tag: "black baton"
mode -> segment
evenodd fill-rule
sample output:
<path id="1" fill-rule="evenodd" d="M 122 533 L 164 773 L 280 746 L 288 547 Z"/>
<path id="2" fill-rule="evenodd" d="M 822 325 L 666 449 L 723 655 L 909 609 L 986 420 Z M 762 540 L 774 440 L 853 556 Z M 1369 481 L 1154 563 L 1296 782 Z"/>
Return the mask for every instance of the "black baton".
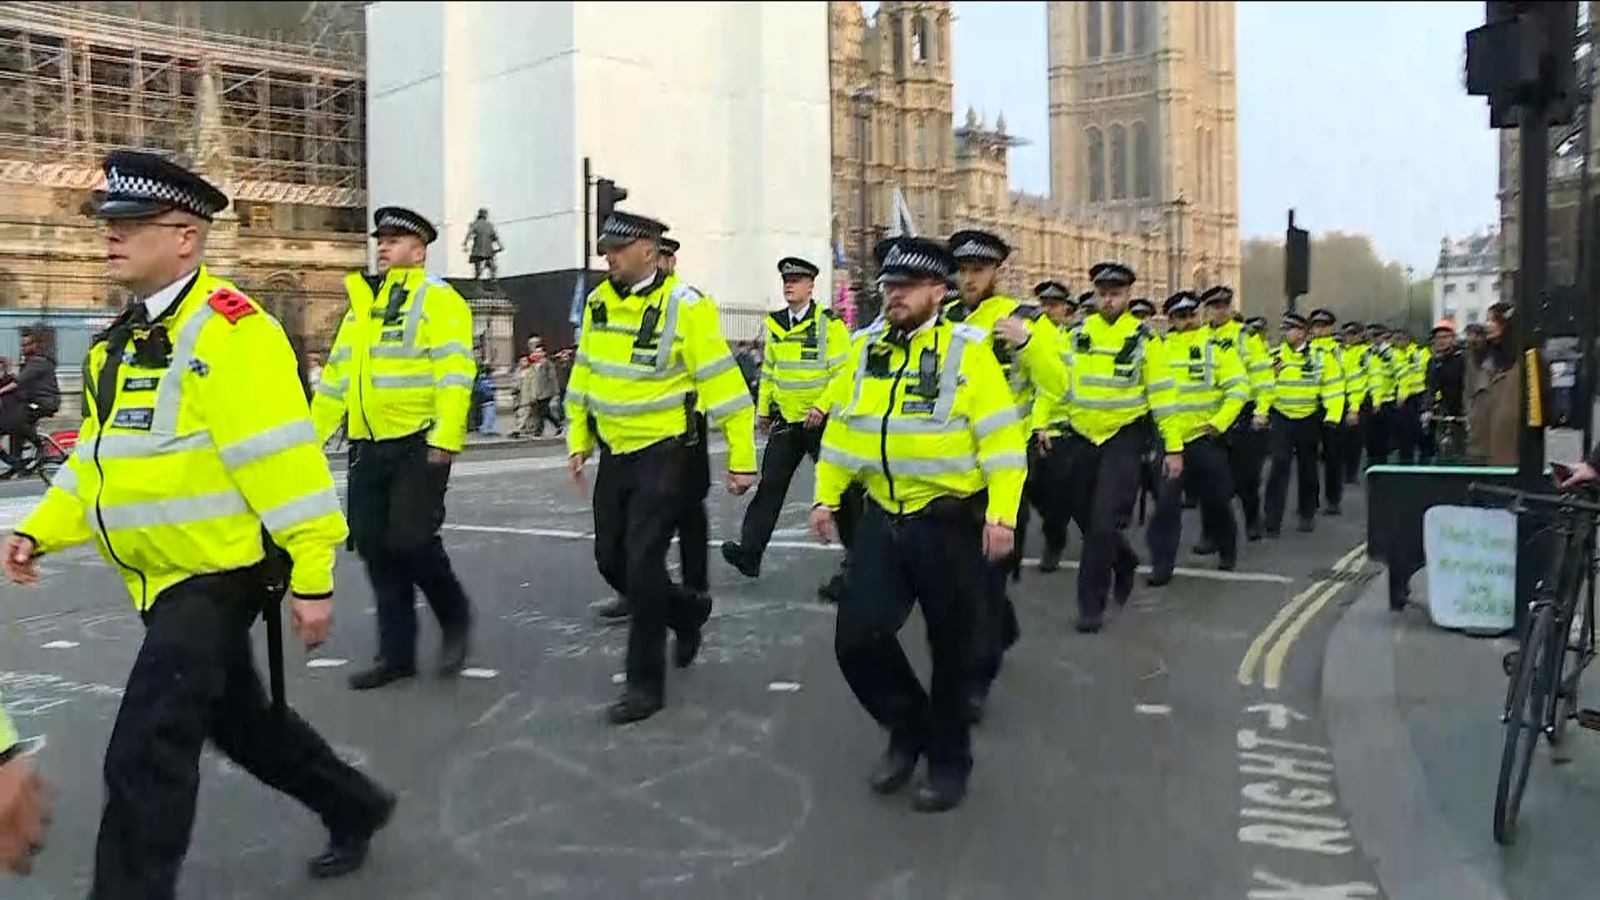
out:
<path id="1" fill-rule="evenodd" d="M 263 613 L 267 634 L 269 677 L 273 725 L 281 732 L 286 719 L 285 671 L 281 613 L 282 605 L 282 596 L 273 591 L 268 597 Z"/>
<path id="2" fill-rule="evenodd" d="M 349 490 L 353 469 L 356 464 L 357 448 L 355 442 L 347 439 L 346 460 L 347 488 L 347 496 L 354 496 Z M 354 529 L 347 528 L 347 537 L 345 543 L 346 552 L 355 552 L 355 544 Z"/>

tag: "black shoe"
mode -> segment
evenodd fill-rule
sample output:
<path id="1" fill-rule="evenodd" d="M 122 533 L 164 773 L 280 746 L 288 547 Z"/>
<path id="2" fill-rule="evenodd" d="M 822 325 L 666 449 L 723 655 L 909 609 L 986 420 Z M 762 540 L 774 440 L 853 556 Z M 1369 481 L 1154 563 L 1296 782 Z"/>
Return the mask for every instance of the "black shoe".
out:
<path id="1" fill-rule="evenodd" d="M 617 624 L 625 622 L 630 618 L 630 608 L 625 598 L 618 596 L 596 608 L 595 613 L 597 618 L 604 624 Z"/>
<path id="2" fill-rule="evenodd" d="M 1218 565 L 1218 570 L 1228 572 L 1235 571 L 1237 562 L 1235 557 L 1225 556 L 1220 559 Z"/>
<path id="3" fill-rule="evenodd" d="M 951 810 L 960 804 L 965 796 L 967 788 L 967 779 L 965 775 L 951 773 L 939 770 L 931 770 L 917 787 L 913 796 L 913 809 L 919 812 L 933 813 Z"/>
<path id="4" fill-rule="evenodd" d="M 919 755 L 914 752 L 891 746 L 875 764 L 869 776 L 869 784 L 874 792 L 881 794 L 889 794 L 898 791 L 908 783 L 915 772 Z"/>
<path id="5" fill-rule="evenodd" d="M 1200 556 L 1207 556 L 1215 554 L 1219 551 L 1216 544 L 1209 540 L 1203 540 L 1193 548 L 1193 553 Z"/>
<path id="6" fill-rule="evenodd" d="M 1173 577 L 1173 573 L 1169 571 L 1163 573 L 1159 573 L 1152 571 L 1146 578 L 1147 584 L 1152 587 L 1161 587 L 1170 583 Z"/>
<path id="7" fill-rule="evenodd" d="M 470 643 L 470 630 L 464 627 L 453 633 L 446 634 L 442 637 L 439 662 L 439 673 L 441 677 L 453 677 L 459 675 L 466 666 Z"/>
<path id="8" fill-rule="evenodd" d="M 1247 526 L 1246 531 L 1247 540 L 1251 542 L 1259 542 L 1263 536 L 1262 527 L 1258 524 L 1251 526 Z"/>
<path id="9" fill-rule="evenodd" d="M 606 718 L 612 725 L 622 725 L 644 720 L 663 709 L 664 702 L 661 696 L 626 686 L 620 696 L 606 709 Z"/>
<path id="10" fill-rule="evenodd" d="M 1325 516 L 1342 516 L 1342 508 L 1340 504 L 1334 503 L 1321 510 Z"/>
<path id="11" fill-rule="evenodd" d="M 1074 623 L 1074 627 L 1078 633 L 1091 634 L 1101 632 L 1103 625 L 1103 614 L 1086 614 L 1080 613 Z"/>
<path id="12" fill-rule="evenodd" d="M 980 684 L 974 685 L 967 693 L 963 708 L 963 714 L 969 726 L 975 726 L 983 721 L 991 685 L 980 680 Z"/>
<path id="13" fill-rule="evenodd" d="M 701 628 L 697 627 L 674 633 L 672 661 L 675 667 L 681 669 L 689 667 L 695 659 L 703 639 Z"/>
<path id="14" fill-rule="evenodd" d="M 396 797 L 381 789 L 382 795 L 381 805 L 371 825 L 366 828 L 351 832 L 330 834 L 329 843 L 322 853 L 309 861 L 308 866 L 309 876 L 314 879 L 330 879 L 352 873 L 362 866 L 367 856 L 372 837 L 388 823 L 397 803 Z"/>
<path id="15" fill-rule="evenodd" d="M 1298 521 L 1296 530 L 1301 533 L 1312 533 L 1315 529 L 1315 523 L 1314 518 L 1307 516 L 1301 516 Z"/>
<path id="16" fill-rule="evenodd" d="M 1063 550 L 1059 548 L 1046 548 L 1041 558 L 1039 565 L 1039 571 L 1043 573 L 1051 573 L 1059 570 Z"/>
<path id="17" fill-rule="evenodd" d="M 396 666 L 380 660 L 369 668 L 352 674 L 349 679 L 349 687 L 354 690 L 362 691 L 380 688 L 396 681 L 414 677 L 417 673 L 415 666 Z"/>
<path id="18" fill-rule="evenodd" d="M 755 578 L 759 576 L 760 568 L 759 560 L 751 561 L 744 552 L 740 544 L 733 541 L 725 541 L 720 547 L 723 558 L 732 566 L 742 574 L 750 578 Z"/>
<path id="19" fill-rule="evenodd" d="M 1118 605 L 1125 605 L 1130 599 L 1135 587 L 1135 577 L 1137 570 L 1137 563 L 1131 563 L 1124 567 L 1116 568 L 1114 572 L 1113 598 Z"/>
<path id="20" fill-rule="evenodd" d="M 1268 525 L 1265 529 L 1265 536 L 1274 539 L 1281 537 L 1281 525 Z"/>

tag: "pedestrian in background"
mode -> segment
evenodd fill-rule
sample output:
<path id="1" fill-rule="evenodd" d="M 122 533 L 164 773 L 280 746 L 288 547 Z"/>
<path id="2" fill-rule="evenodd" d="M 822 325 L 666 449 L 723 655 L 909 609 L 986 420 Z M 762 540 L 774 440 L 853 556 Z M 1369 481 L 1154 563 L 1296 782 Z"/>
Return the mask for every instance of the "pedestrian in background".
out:
<path id="1" fill-rule="evenodd" d="M 493 366 L 480 365 L 474 388 L 474 401 L 480 410 L 480 432 L 486 434 L 496 434 L 497 422 L 497 387 Z"/>
<path id="2" fill-rule="evenodd" d="M 1513 308 L 1508 303 L 1499 302 L 1489 306 L 1482 346 L 1468 358 L 1464 382 L 1467 397 L 1468 435 L 1468 456 L 1474 463 L 1511 466 L 1517 464 L 1520 392 L 1522 383 L 1522 369 L 1520 357 L 1512 343 L 1511 317 Z"/>
<path id="3" fill-rule="evenodd" d="M 560 392 L 560 376 L 555 363 L 541 346 L 532 357 L 532 362 L 533 434 L 536 438 L 542 436 L 546 420 L 554 427 L 558 437 L 562 433 L 563 423 L 553 410 Z"/>

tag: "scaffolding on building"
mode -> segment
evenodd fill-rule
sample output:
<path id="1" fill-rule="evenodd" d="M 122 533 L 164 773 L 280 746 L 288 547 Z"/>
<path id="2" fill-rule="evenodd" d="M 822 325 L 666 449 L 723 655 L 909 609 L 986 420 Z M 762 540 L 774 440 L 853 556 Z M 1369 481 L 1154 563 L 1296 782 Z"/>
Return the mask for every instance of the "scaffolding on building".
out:
<path id="1" fill-rule="evenodd" d="M 0 181 L 77 189 L 96 186 L 98 161 L 110 147 L 137 146 L 192 152 L 204 76 L 210 74 L 227 137 L 230 172 L 236 200 L 333 208 L 365 208 L 364 64 L 358 43 L 347 34 L 320 28 L 316 41 L 293 43 L 189 28 L 98 12 L 84 5 L 40 2 L 0 2 Z M 307 17 L 321 16 L 320 4 L 311 4 Z"/>

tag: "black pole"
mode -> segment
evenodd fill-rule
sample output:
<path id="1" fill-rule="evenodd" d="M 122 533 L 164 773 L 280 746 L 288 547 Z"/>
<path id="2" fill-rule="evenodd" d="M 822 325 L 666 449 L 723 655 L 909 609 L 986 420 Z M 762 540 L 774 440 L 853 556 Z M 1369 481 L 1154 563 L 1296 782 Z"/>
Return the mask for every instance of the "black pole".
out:
<path id="1" fill-rule="evenodd" d="M 867 133 L 869 118 L 864 106 L 866 101 L 858 96 L 854 98 L 857 106 L 858 134 L 857 138 L 859 159 L 858 172 L 858 252 L 857 261 L 858 271 L 856 301 L 856 312 L 858 327 L 864 327 L 868 306 L 867 302 L 868 280 L 868 252 L 867 149 Z"/>
<path id="2" fill-rule="evenodd" d="M 583 198 L 582 204 L 583 212 L 581 227 L 581 247 L 582 257 L 579 268 L 582 271 L 587 271 L 592 257 L 590 246 L 590 220 L 591 212 L 590 197 L 591 175 L 591 159 L 586 155 L 583 159 L 583 184 L 582 188 Z"/>
<path id="3" fill-rule="evenodd" d="M 1525 491 L 1545 490 L 1544 472 L 1546 460 L 1542 382 L 1543 303 L 1547 271 L 1548 167 L 1548 118 L 1546 102 L 1542 99 L 1522 109 L 1520 121 L 1520 175 L 1521 205 L 1519 274 L 1512 336 L 1517 342 L 1522 379 L 1519 394 L 1518 482 Z M 1540 573 L 1532 562 L 1542 555 L 1528 552 L 1536 541 L 1538 526 L 1528 517 L 1519 515 L 1517 524 L 1518 560 L 1515 597 L 1532 598 Z M 1526 609 L 1523 601 L 1514 604 L 1518 633 L 1526 627 Z M 1537 407 L 1529 402 L 1536 398 L 1541 401 Z"/>

